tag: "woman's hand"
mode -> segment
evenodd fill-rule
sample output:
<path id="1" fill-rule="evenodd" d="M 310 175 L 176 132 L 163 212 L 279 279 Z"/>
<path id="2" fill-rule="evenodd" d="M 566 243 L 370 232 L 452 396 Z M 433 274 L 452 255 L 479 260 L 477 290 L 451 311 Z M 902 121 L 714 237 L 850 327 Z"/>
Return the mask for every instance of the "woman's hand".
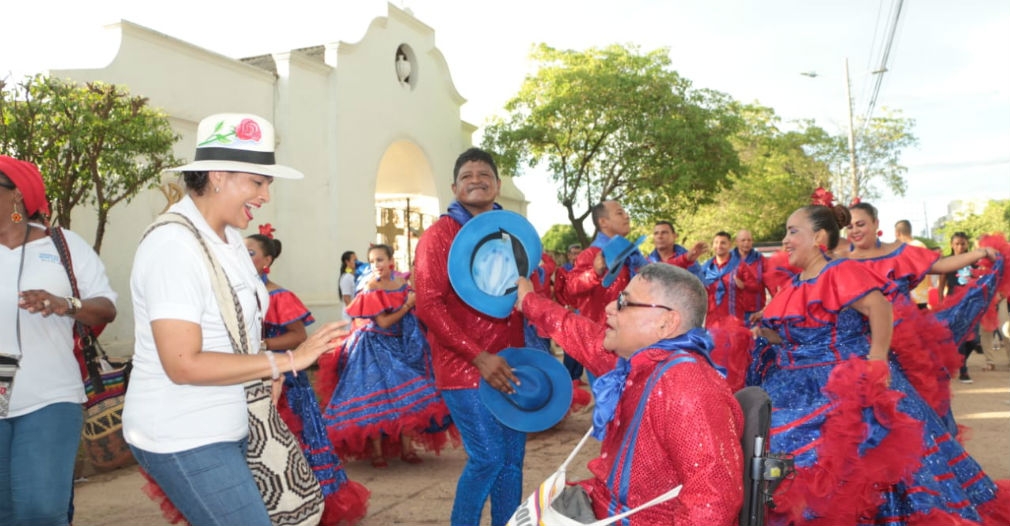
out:
<path id="1" fill-rule="evenodd" d="M 70 306 L 65 298 L 56 296 L 44 290 L 27 290 L 20 293 L 18 304 L 19 307 L 26 310 L 31 313 L 39 313 L 46 317 L 54 314 L 61 316 L 69 315 Z"/>
<path id="2" fill-rule="evenodd" d="M 987 258 L 991 261 L 996 261 L 998 255 L 998 251 L 989 247 L 981 247 L 975 251 L 981 251 L 981 256 L 979 259 Z"/>
<path id="3" fill-rule="evenodd" d="M 291 352 L 294 359 L 294 368 L 299 371 L 311 366 L 323 352 L 332 351 L 338 347 L 341 342 L 341 338 L 349 334 L 347 321 L 330 322 L 323 325 L 296 348 Z M 281 370 L 287 370 L 282 365 Z"/>

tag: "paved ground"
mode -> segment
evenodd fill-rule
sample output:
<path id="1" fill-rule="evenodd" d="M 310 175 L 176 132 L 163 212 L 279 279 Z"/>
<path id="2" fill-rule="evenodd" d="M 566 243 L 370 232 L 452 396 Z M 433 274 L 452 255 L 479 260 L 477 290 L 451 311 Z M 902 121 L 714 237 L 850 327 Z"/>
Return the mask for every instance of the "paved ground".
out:
<path id="1" fill-rule="evenodd" d="M 373 469 L 367 462 L 350 463 L 345 468 L 351 478 L 366 485 L 372 492 L 368 515 L 360 524 L 364 526 L 447 524 L 456 480 L 465 460 L 462 448 L 443 452 L 441 456 L 423 455 L 425 462 L 416 466 L 394 461 L 384 470 Z M 954 412 L 958 422 L 971 428 L 968 449 L 993 478 L 1010 479 L 1010 365 L 1002 362 L 994 372 L 979 371 L 983 357 L 978 354 L 971 359 L 972 384 L 955 384 Z M 74 526 L 125 525 L 166 525 L 155 505 L 141 491 L 142 480 L 133 467 L 91 477 L 78 483 L 76 489 L 77 515 Z M 590 425 L 591 408 L 586 408 L 547 432 L 531 435 L 528 442 L 524 478 L 524 494 L 529 494 L 567 455 Z M 579 466 L 572 477 L 583 478 L 587 475 L 585 464 L 597 450 L 591 440 L 574 464 Z M 488 514 L 485 510 L 484 521 L 488 523 Z"/>

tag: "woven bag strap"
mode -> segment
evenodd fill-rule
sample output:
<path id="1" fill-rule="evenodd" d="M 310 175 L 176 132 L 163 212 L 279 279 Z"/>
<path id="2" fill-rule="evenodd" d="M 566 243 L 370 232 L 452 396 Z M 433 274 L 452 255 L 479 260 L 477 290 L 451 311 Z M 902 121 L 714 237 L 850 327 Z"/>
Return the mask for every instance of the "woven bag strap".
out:
<path id="1" fill-rule="evenodd" d="M 143 238 L 156 228 L 170 224 L 176 224 L 184 227 L 192 233 L 200 245 L 209 272 L 211 284 L 214 290 L 217 301 L 233 350 L 237 354 L 250 354 L 248 335 L 242 322 L 244 318 L 242 306 L 222 267 L 196 227 L 190 220 L 181 214 L 173 212 L 169 212 L 161 215 L 146 229 Z"/>

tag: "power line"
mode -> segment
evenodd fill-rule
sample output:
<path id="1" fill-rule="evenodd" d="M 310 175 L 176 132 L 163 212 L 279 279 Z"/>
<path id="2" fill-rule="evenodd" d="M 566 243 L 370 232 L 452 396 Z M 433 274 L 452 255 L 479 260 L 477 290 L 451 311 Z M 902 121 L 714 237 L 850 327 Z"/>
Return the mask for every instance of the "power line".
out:
<path id="1" fill-rule="evenodd" d="M 866 127 L 871 119 L 883 81 L 883 75 L 887 70 L 889 61 L 903 6 L 903 0 L 896 0 L 893 11 L 894 15 L 892 19 L 885 46 L 877 69 L 872 72 L 875 76 L 875 85 L 863 120 L 862 127 Z"/>
<path id="2" fill-rule="evenodd" d="M 878 51 L 878 45 L 883 44 L 878 42 L 877 38 L 881 25 L 883 10 L 884 0 L 879 0 L 877 13 L 875 18 L 874 31 L 871 40 L 871 47 L 864 70 L 869 71 L 873 70 L 873 61 Z M 866 96 L 867 92 L 867 86 L 870 80 L 868 76 L 863 76 L 860 91 L 860 100 L 867 100 Z M 890 12 L 887 17 L 890 18 Z"/>

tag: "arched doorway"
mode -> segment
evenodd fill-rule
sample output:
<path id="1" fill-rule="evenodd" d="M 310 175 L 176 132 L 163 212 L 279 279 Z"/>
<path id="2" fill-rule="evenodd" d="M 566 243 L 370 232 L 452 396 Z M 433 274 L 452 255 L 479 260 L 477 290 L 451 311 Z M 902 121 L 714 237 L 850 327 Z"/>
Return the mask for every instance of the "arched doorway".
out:
<path id="1" fill-rule="evenodd" d="M 413 141 L 401 140 L 393 143 L 385 151 L 380 161 L 376 178 L 375 204 L 376 208 L 376 229 L 375 242 L 390 245 L 393 249 L 397 269 L 407 271 L 411 267 L 417 242 L 423 232 L 438 216 L 439 206 L 431 162 L 420 148 Z"/>

